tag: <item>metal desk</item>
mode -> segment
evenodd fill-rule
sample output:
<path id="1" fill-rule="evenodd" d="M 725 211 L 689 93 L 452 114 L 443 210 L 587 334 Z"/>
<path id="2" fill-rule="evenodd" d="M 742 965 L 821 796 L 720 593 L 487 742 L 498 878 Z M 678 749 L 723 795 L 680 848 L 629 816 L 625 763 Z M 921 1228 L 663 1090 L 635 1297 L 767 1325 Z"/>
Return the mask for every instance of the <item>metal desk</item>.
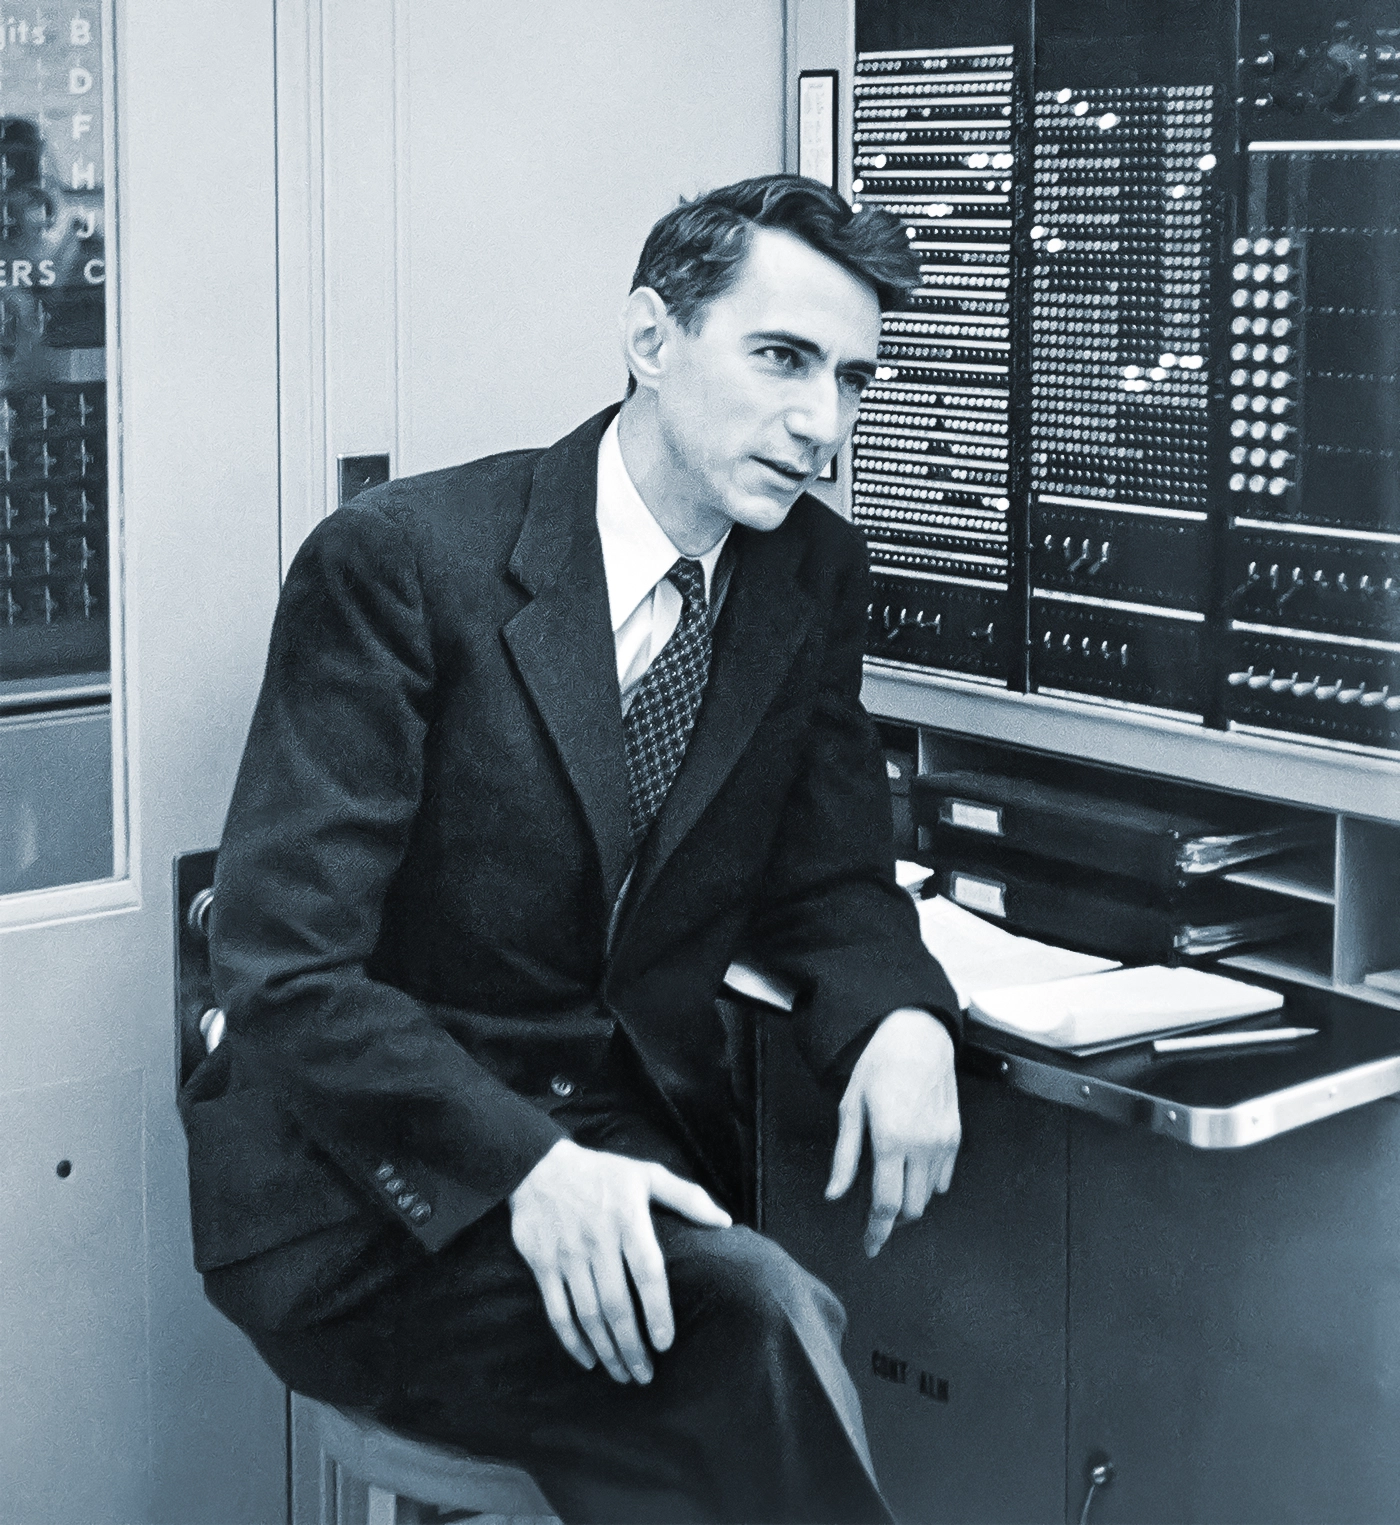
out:
<path id="1" fill-rule="evenodd" d="M 1230 1149 L 1256 1143 L 1400 1091 L 1400 1014 L 1329 992 L 1255 978 L 1256 982 L 1284 992 L 1284 1010 L 1226 1026 L 1244 1028 L 1282 1024 L 1318 1027 L 1318 1036 L 1274 1047 L 1154 1056 L 1150 1041 L 1084 1059 L 1061 1054 L 971 1022 L 962 1062 L 969 1071 L 1001 1079 L 1018 1091 L 1122 1124 L 1149 1129 L 1199 1149 Z"/>

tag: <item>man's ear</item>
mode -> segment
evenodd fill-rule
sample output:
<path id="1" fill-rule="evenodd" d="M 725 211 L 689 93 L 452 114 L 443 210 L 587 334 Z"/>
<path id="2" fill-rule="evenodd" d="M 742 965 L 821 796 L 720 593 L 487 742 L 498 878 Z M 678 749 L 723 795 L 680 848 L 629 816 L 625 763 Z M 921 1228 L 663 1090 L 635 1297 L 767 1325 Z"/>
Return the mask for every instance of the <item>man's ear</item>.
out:
<path id="1" fill-rule="evenodd" d="M 631 292 L 623 311 L 621 323 L 624 358 L 628 368 L 640 388 L 655 389 L 666 369 L 675 326 L 660 295 L 651 287 L 639 287 Z"/>

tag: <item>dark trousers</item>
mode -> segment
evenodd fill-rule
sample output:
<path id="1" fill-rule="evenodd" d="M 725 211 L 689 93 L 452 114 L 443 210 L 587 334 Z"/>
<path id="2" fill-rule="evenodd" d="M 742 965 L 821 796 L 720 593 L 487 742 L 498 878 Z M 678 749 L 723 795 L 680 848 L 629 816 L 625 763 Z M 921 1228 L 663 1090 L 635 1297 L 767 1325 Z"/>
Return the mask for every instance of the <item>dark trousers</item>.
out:
<path id="1" fill-rule="evenodd" d="M 698 1227 L 663 1209 L 653 1210 L 677 1323 L 673 1348 L 655 1358 L 651 1384 L 617 1384 L 601 1366 L 586 1372 L 566 1354 L 548 1322 L 534 1278 L 511 1242 L 508 1208 L 502 1204 L 434 1256 L 377 1244 L 323 1303 L 333 1314 L 276 1333 L 248 1330 L 271 1366 L 295 1391 L 369 1412 L 390 1427 L 523 1465 L 566 1522 L 883 1522 L 891 1519 L 871 1473 L 857 1396 L 839 1356 L 845 1315 L 834 1295 L 772 1242 L 740 1224 L 724 1231 Z M 657 1161 L 694 1180 L 698 1173 L 663 1114 L 617 1074 L 559 1114 L 580 1144 Z"/>

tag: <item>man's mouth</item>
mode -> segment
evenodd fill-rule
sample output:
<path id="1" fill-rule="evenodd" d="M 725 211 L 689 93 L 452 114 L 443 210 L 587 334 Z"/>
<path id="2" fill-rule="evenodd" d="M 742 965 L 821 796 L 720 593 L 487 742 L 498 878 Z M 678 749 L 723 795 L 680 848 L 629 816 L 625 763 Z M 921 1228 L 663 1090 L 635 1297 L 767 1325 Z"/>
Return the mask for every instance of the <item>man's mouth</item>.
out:
<path id="1" fill-rule="evenodd" d="M 811 474 L 806 467 L 764 457 L 754 457 L 758 462 L 791 484 L 798 485 L 806 481 Z"/>

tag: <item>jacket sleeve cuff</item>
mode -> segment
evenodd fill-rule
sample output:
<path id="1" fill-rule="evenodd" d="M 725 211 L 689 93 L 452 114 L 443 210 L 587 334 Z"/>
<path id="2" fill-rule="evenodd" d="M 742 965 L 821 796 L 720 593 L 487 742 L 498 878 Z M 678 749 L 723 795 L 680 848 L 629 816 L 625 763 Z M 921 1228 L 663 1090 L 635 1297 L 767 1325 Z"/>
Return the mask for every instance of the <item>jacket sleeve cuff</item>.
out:
<path id="1" fill-rule="evenodd" d="M 818 1076 L 821 1085 L 843 1091 L 860 1056 L 889 1012 L 869 1023 L 839 1050 L 835 1057 Z M 911 1002 L 890 1010 L 920 1010 L 945 1026 L 953 1043 L 955 1054 L 960 1050 L 962 1038 L 960 1024 L 956 1017 L 941 1008 L 920 1002 Z"/>
<path id="2" fill-rule="evenodd" d="M 490 1162 L 490 1168 L 474 1170 L 470 1185 L 459 1173 L 450 1173 L 415 1156 L 413 1151 L 390 1146 L 372 1153 L 356 1145 L 348 1146 L 322 1135 L 322 1148 L 392 1217 L 396 1218 L 429 1252 L 436 1253 L 467 1228 L 506 1199 L 552 1147 L 570 1134 L 548 1113 L 521 1097 L 504 1133 L 510 1145 Z"/>

